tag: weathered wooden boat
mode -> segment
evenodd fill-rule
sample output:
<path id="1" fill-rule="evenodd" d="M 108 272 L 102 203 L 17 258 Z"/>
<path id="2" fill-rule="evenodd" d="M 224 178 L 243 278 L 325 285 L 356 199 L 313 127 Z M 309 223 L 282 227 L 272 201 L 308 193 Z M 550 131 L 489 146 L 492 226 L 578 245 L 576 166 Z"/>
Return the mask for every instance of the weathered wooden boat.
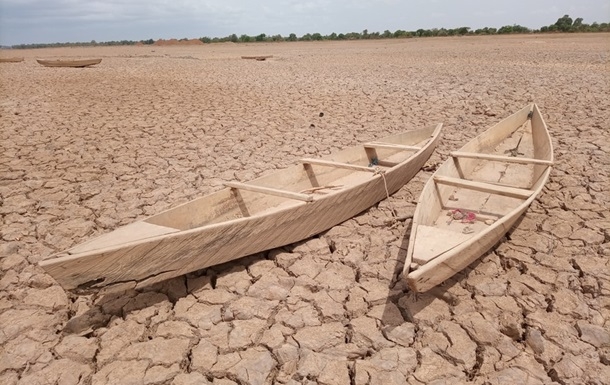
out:
<path id="1" fill-rule="evenodd" d="M 23 62 L 25 58 L 21 57 L 12 57 L 10 58 L 0 58 L 0 63 L 12 63 Z"/>
<path id="2" fill-rule="evenodd" d="M 264 61 L 269 58 L 273 58 L 273 55 L 260 55 L 258 56 L 241 56 L 242 59 L 247 59 L 251 60 Z"/>
<path id="3" fill-rule="evenodd" d="M 424 187 L 414 214 L 403 275 L 412 291 L 423 292 L 441 283 L 466 267 L 499 242 L 541 191 L 549 176 L 553 162 L 553 149 L 551 139 L 545 123 L 537 106 L 533 103 L 503 120 L 475 138 L 458 151 L 450 153 L 448 158 L 436 171 Z"/>
<path id="4" fill-rule="evenodd" d="M 82 68 L 91 66 L 99 64 L 103 60 L 100 58 L 98 59 L 91 59 L 69 60 L 64 59 L 58 60 L 45 60 L 37 59 L 38 63 L 46 67 L 65 67 Z"/>
<path id="5" fill-rule="evenodd" d="M 299 241 L 319 233 L 352 217 L 397 191 L 419 171 L 434 150 L 440 135 L 442 124 L 426 128 L 409 131 L 356 147 L 346 149 L 321 159 L 302 159 L 299 164 L 245 183 L 227 182 L 224 189 L 191 201 L 148 218 L 128 225 L 43 260 L 39 264 L 66 289 L 76 292 L 87 292 L 104 288 L 104 292 L 138 288 L 200 269 Z"/>

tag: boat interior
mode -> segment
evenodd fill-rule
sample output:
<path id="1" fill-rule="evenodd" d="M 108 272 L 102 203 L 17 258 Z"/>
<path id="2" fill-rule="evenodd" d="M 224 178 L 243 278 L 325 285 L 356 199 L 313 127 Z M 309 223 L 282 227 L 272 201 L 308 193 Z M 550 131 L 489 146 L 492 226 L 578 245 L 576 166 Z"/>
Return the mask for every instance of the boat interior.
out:
<path id="1" fill-rule="evenodd" d="M 171 227 L 181 230 L 185 230 L 235 219 L 264 214 L 270 211 L 312 201 L 328 194 L 334 194 L 370 179 L 374 174 L 377 166 L 383 170 L 388 170 L 406 161 L 419 151 L 430 139 L 436 127 L 430 127 L 388 137 L 381 140 L 346 149 L 320 159 L 302 159 L 299 164 L 287 168 L 245 183 L 233 182 L 227 183 L 228 188 L 187 203 L 146 219 L 148 223 Z"/>
<path id="2" fill-rule="evenodd" d="M 306 204 L 329 194 L 335 194 L 370 180 L 378 169 L 389 171 L 408 160 L 431 140 L 438 127 L 433 126 L 406 132 L 343 150 L 320 159 L 302 159 L 300 163 L 245 183 L 229 181 L 225 183 L 227 188 L 183 204 L 141 221 L 130 224 L 70 249 L 69 254 L 81 253 L 100 248 L 106 248 L 140 239 L 174 233 L 243 218 L 266 214 L 293 206 Z"/>

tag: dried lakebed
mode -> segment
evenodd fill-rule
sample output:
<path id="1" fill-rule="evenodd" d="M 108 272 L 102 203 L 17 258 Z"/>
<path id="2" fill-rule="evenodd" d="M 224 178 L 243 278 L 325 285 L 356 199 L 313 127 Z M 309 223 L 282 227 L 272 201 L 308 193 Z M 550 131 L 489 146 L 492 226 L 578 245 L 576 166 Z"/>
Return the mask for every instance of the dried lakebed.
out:
<path id="1" fill-rule="evenodd" d="M 0 384 L 376 384 L 505 384 L 610 384 L 610 176 L 610 113 L 607 33 L 497 37 L 439 38 L 350 42 L 214 45 L 179 47 L 106 47 L 22 51 L 25 62 L 0 64 Z M 388 200 L 312 239 L 163 282 L 140 292 L 78 297 L 66 292 L 36 265 L 40 259 L 94 236 L 222 187 L 223 180 L 245 181 L 296 162 L 298 158 L 324 155 L 348 146 L 435 122 L 444 122 L 443 138 L 424 170 Z M 556 162 L 545 189 L 502 243 L 462 272 L 428 293 L 413 296 L 398 277 L 405 257 L 411 219 L 389 225 L 392 207 L 404 218 L 410 214 L 425 182 L 440 162 L 474 136 L 531 101 L 540 105 L 554 142 Z M 103 57 L 101 65 L 85 69 L 55 69 L 38 66 L 33 58 L 40 57 Z M 266 61 L 240 60 L 242 55 L 274 55 Z"/>

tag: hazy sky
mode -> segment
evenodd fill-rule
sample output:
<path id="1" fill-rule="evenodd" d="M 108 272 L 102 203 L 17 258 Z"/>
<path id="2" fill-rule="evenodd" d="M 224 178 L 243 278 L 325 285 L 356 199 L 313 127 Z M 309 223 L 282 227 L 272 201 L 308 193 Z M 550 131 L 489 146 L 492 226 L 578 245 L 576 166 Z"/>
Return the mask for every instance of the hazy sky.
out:
<path id="1" fill-rule="evenodd" d="M 568 14 L 573 18 L 582 17 L 585 23 L 610 21 L 610 0 L 354 0 L 126 0 L 0 0 L 0 46 L 24 43 L 39 43 L 87 41 L 132 40 L 171 38 L 225 37 L 233 33 L 238 35 L 279 34 L 286 36 L 293 32 L 299 35 L 318 32 L 324 35 L 332 33 L 361 32 L 366 28 L 370 32 L 389 30 L 393 32 L 398 29 L 407 30 L 468 26 L 474 29 L 487 26 L 494 27 L 517 24 L 532 28 L 552 24 L 561 16 Z"/>

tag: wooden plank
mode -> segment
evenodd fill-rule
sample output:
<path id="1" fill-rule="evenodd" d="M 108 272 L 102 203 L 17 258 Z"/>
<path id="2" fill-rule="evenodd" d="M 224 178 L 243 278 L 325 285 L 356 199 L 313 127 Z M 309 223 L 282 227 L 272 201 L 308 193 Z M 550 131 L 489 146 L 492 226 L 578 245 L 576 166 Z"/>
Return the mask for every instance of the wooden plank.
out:
<path id="1" fill-rule="evenodd" d="M 227 187 L 261 193 L 271 195 L 292 199 L 304 201 L 309 202 L 313 201 L 313 196 L 305 194 L 292 192 L 288 191 L 259 186 L 247 184 L 236 182 L 226 182 L 223 184 Z"/>
<path id="2" fill-rule="evenodd" d="M 323 166 L 339 168 L 347 169 L 356 171 L 371 172 L 376 172 L 376 168 L 350 164 L 324 160 L 320 159 L 312 159 L 306 158 L 299 161 L 304 164 L 316 165 Z"/>
<path id="3" fill-rule="evenodd" d="M 534 192 L 529 190 L 511 187 L 505 187 L 487 183 L 467 180 L 463 179 L 441 176 L 434 176 L 433 178 L 435 182 L 442 184 L 484 192 L 505 196 L 523 199 L 529 198 Z"/>
<path id="4" fill-rule="evenodd" d="M 518 157 L 514 157 L 498 155 L 467 152 L 456 151 L 450 153 L 450 156 L 456 158 L 467 158 L 487 160 L 494 161 L 510 163 L 526 164 L 547 165 L 553 165 L 554 161 L 539 159 Z"/>
<path id="5" fill-rule="evenodd" d="M 364 148 L 379 148 L 390 149 L 411 150 L 418 151 L 422 148 L 417 146 L 403 145 L 391 143 L 375 142 L 364 143 Z"/>
<path id="6" fill-rule="evenodd" d="M 413 261 L 421 265 L 425 264 L 447 251 L 456 247 L 456 246 L 473 237 L 474 234 L 465 234 L 454 231 L 431 226 L 419 225 L 416 229 L 416 236 L 417 242 L 415 242 L 413 254 Z"/>

